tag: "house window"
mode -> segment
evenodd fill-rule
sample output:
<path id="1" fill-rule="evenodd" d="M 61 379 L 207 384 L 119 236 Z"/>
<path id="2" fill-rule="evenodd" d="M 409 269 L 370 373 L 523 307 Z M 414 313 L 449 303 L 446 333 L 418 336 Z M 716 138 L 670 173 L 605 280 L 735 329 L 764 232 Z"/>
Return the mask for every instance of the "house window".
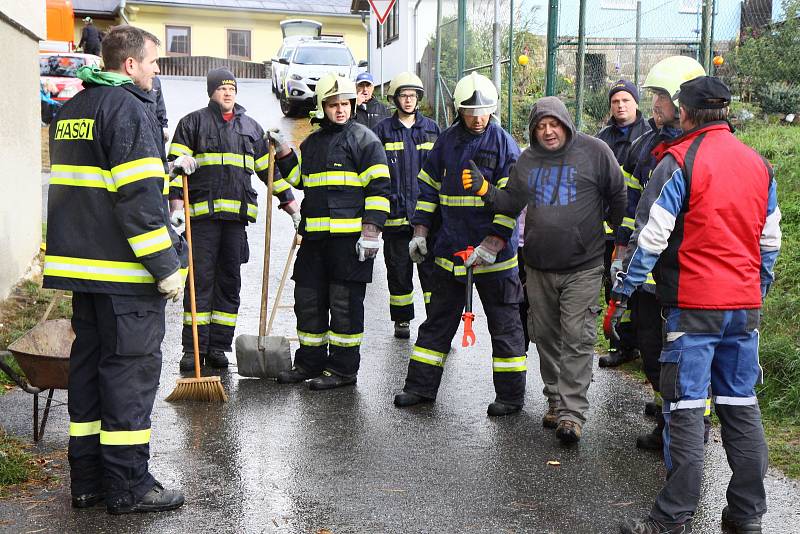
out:
<path id="1" fill-rule="evenodd" d="M 251 56 L 251 32 L 248 30 L 227 30 L 227 38 L 228 58 L 233 59 L 239 59 L 250 60 Z"/>
<path id="2" fill-rule="evenodd" d="M 191 55 L 191 28 L 187 26 L 166 26 L 166 51 L 168 56 L 186 56 Z"/>
<path id="3" fill-rule="evenodd" d="M 377 41 L 376 45 L 379 49 L 381 46 L 381 36 L 382 34 L 383 44 L 389 44 L 399 38 L 399 1 L 396 0 L 386 20 L 382 26 L 379 25 L 379 30 L 377 33 Z"/>
<path id="4" fill-rule="evenodd" d="M 600 5 L 601 9 L 631 10 L 636 10 L 637 0 L 601 0 Z"/>

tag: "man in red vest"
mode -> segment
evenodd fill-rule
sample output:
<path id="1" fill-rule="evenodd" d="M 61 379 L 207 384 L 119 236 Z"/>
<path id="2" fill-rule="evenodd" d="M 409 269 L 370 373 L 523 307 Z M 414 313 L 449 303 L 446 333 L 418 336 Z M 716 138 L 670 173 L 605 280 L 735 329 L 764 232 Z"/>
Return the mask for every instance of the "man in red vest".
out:
<path id="1" fill-rule="evenodd" d="M 731 92 L 718 78 L 702 76 L 681 84 L 678 96 L 682 136 L 659 145 L 652 151 L 659 161 L 638 205 L 634 233 L 623 273 L 619 273 L 611 296 L 616 305 L 615 319 L 621 317 L 628 298 L 652 270 L 665 319 L 665 341 L 661 355 L 660 389 L 664 400 L 664 453 L 668 476 L 647 518 L 621 525 L 622 534 L 666 534 L 691 532 L 691 523 L 700 497 L 703 466 L 703 417 L 709 385 L 722 427 L 722 441 L 733 473 L 727 492 L 728 503 L 722 512 L 722 523 L 735 533 L 760 533 L 766 500 L 763 482 L 768 463 L 767 450 L 755 388 L 762 378 L 758 360 L 758 328 L 762 301 L 774 278 L 773 269 L 781 245 L 780 214 L 772 168 L 759 154 L 733 136 L 727 117 Z"/>

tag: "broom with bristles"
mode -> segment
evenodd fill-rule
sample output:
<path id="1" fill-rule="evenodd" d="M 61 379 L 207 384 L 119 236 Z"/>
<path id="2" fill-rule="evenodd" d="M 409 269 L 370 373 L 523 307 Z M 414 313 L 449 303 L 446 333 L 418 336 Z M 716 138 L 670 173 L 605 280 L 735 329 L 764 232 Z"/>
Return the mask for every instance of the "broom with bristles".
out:
<path id="1" fill-rule="evenodd" d="M 178 379 L 175 389 L 165 400 L 169 402 L 185 400 L 208 401 L 221 401 L 226 402 L 228 398 L 222 385 L 219 376 L 201 377 L 200 372 L 200 364 L 194 277 L 190 215 L 188 192 L 188 180 L 185 173 L 182 177 L 184 207 L 185 211 L 185 232 L 188 245 L 188 256 L 189 270 L 188 274 L 191 318 L 195 369 L 195 377 Z"/>

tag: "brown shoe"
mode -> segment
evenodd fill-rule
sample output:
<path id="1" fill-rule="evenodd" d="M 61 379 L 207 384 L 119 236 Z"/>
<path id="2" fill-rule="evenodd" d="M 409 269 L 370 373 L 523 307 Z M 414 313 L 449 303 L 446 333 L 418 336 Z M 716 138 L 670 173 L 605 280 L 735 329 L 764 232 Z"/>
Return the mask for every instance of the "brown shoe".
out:
<path id="1" fill-rule="evenodd" d="M 544 428 L 548 428 L 553 429 L 557 428 L 558 424 L 558 417 L 557 408 L 553 405 L 548 406 L 548 410 L 542 419 L 542 424 Z"/>
<path id="2" fill-rule="evenodd" d="M 576 422 L 569 420 L 563 420 L 558 423 L 556 431 L 556 436 L 562 443 L 577 443 L 581 438 L 581 426 Z"/>

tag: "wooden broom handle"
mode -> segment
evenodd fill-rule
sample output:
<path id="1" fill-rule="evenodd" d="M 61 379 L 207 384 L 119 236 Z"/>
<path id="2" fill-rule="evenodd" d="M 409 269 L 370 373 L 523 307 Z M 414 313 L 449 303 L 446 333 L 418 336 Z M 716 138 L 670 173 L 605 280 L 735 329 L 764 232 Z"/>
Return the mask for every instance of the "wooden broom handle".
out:
<path id="1" fill-rule="evenodd" d="M 190 303 L 191 321 L 193 341 L 195 379 L 200 379 L 200 367 L 199 344 L 195 290 L 192 245 L 191 225 L 190 220 L 189 187 L 187 174 L 182 174 L 182 183 L 185 218 L 185 232 L 188 245 L 188 265 L 189 269 L 188 274 Z"/>

